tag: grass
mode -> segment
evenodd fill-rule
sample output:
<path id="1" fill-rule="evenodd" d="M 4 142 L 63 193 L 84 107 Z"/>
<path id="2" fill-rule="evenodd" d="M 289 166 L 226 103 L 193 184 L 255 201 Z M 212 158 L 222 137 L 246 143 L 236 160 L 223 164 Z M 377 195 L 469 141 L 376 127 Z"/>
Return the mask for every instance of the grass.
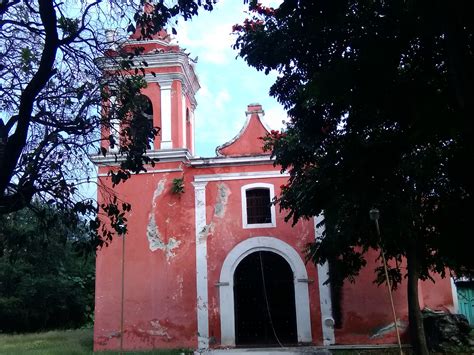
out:
<path id="1" fill-rule="evenodd" d="M 93 329 L 81 329 L 79 330 L 52 331 L 41 333 L 34 333 L 14 335 L 0 335 L 0 354 L 28 354 L 43 355 L 49 354 L 53 355 L 66 354 L 92 354 L 93 338 Z"/>
<path id="2" fill-rule="evenodd" d="M 80 329 L 78 330 L 72 330 L 52 331 L 41 333 L 35 333 L 12 335 L 4 335 L 0 334 L 0 355 L 19 355 L 23 354 L 40 355 L 74 355 L 93 354 L 93 329 Z M 349 350 L 332 350 L 331 353 L 337 355 L 397 355 L 399 354 L 397 349 L 360 350 L 353 349 Z M 179 350 L 153 350 L 155 351 L 135 352 L 124 352 L 124 354 L 131 355 L 136 354 L 177 355 L 190 353 L 189 351 Z M 95 354 L 108 355 L 115 355 L 119 352 L 101 352 Z M 407 349 L 405 349 L 405 355 L 413 354 Z M 455 354 L 472 354 L 472 352 L 461 353 L 460 351 Z"/>
<path id="3" fill-rule="evenodd" d="M 40 333 L 35 333 L 12 335 L 0 335 L 0 355 L 19 355 L 23 354 L 40 355 L 74 355 L 93 354 L 93 329 L 80 329 L 74 330 L 52 331 Z M 125 352 L 123 353 L 129 355 L 136 354 L 178 355 L 185 352 L 182 350 L 155 350 L 157 351 L 137 352 Z M 112 355 L 119 354 L 118 352 L 101 352 L 102 355 Z"/>

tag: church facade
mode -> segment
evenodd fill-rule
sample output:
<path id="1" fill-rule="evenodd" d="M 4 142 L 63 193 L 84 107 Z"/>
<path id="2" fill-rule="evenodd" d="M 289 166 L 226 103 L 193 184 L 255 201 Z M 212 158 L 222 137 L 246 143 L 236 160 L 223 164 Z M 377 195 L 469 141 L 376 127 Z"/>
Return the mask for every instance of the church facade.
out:
<path id="1" fill-rule="evenodd" d="M 162 31 L 149 41 L 130 41 L 123 46 L 146 48 L 142 58 L 148 62 L 145 78 L 149 84 L 142 92 L 150 100 L 153 125 L 161 128 L 161 133 L 154 141 L 147 155 L 160 159 L 157 164 L 113 189 L 119 198 L 132 204 L 132 209 L 128 214 L 128 234 L 124 237 L 117 237 L 97 254 L 94 350 L 170 348 L 206 349 L 211 348 L 291 345 L 383 344 L 396 342 L 394 324 L 386 288 L 373 285 L 376 252 L 368 256 L 368 264 L 354 284 L 346 283 L 336 297 L 327 281 L 328 266 L 305 262 L 304 247 L 322 233 L 318 217 L 292 226 L 284 221 L 285 213 L 270 203 L 288 181 L 288 175 L 273 165 L 270 155 L 263 153 L 260 137 L 269 132 L 262 120 L 265 110 L 258 104 L 249 104 L 245 111 L 247 121 L 235 138 L 217 148 L 215 157 L 203 158 L 195 155 L 194 119 L 195 97 L 199 84 L 193 64 L 179 47 L 170 43 Z M 453 294 L 449 279 L 436 279 L 436 283 L 420 282 L 420 306 L 441 310 L 453 311 Z M 406 333 L 407 305 L 405 289 L 403 285 L 393 294 L 402 334 Z M 116 158 L 112 152 L 105 157 L 96 157 L 101 185 L 112 186 L 106 172 L 116 164 Z"/>

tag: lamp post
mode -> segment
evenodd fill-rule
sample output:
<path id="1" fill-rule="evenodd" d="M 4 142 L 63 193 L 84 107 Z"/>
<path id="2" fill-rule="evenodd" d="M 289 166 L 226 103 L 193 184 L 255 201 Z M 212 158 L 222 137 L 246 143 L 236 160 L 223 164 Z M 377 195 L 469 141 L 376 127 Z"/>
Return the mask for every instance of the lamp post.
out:
<path id="1" fill-rule="evenodd" d="M 398 327 L 397 318 L 394 305 L 391 283 L 389 278 L 387 264 L 383 247 L 382 248 L 380 229 L 379 225 L 379 221 L 380 213 L 378 209 L 374 208 L 369 211 L 370 219 L 374 221 L 378 238 L 379 238 L 379 242 L 384 269 L 387 286 L 389 296 L 391 305 L 394 322 L 400 354 L 403 355 L 403 351 L 402 349 L 400 335 Z"/>

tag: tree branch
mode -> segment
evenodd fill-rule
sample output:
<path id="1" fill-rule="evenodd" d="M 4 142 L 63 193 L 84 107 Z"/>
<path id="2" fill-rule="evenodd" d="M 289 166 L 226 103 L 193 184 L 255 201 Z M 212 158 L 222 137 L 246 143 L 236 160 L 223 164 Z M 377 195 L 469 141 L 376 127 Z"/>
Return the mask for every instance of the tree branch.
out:
<path id="1" fill-rule="evenodd" d="M 21 95 L 17 125 L 15 132 L 8 140 L 6 145 L 4 158 L 1 162 L 0 179 L 0 195 L 6 195 L 6 187 L 10 180 L 16 165 L 27 140 L 28 129 L 30 124 L 34 101 L 40 92 L 54 74 L 53 68 L 59 44 L 57 29 L 57 18 L 52 0 L 39 0 L 39 10 L 40 16 L 45 28 L 45 43 L 40 62 L 39 68 L 30 81 Z"/>

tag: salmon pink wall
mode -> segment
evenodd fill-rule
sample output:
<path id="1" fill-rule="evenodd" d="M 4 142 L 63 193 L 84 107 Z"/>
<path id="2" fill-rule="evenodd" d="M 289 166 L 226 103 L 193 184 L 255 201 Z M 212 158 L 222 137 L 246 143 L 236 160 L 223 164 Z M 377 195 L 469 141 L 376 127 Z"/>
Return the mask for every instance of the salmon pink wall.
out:
<path id="1" fill-rule="evenodd" d="M 187 347 L 194 347 L 196 343 L 196 311 L 194 226 L 193 222 L 194 204 L 192 190 L 186 194 L 175 195 L 171 193 L 172 178 L 181 177 L 181 173 L 157 174 L 141 174 L 132 178 L 133 183 L 122 184 L 116 190 L 119 197 L 132 204 L 132 209 L 128 216 L 129 222 L 129 232 L 126 237 L 125 260 L 125 325 L 124 348 L 131 349 L 164 348 L 180 346 Z M 115 238 L 110 246 L 99 251 L 97 257 L 95 340 L 95 350 L 117 349 L 120 330 L 121 272 L 121 259 L 122 247 L 121 238 Z"/>

